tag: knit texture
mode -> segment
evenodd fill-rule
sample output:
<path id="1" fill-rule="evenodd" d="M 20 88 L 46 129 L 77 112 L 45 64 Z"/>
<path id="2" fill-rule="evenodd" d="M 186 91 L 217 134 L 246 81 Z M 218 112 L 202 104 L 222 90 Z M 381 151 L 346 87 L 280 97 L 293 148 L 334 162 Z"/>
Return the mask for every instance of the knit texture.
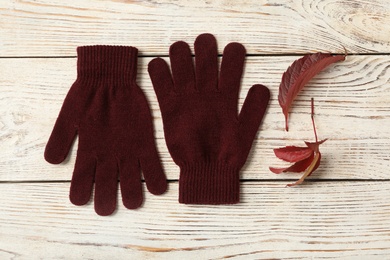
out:
<path id="1" fill-rule="evenodd" d="M 181 166 L 181 173 L 179 181 L 179 203 L 196 204 L 231 204 L 239 202 L 239 170 L 231 167 L 223 163 L 194 163 L 196 164 Z"/>
<path id="2" fill-rule="evenodd" d="M 195 54 L 195 67 L 193 63 L 191 51 L 189 45 L 181 40 L 171 45 L 169 55 L 172 74 L 167 63 L 162 58 L 156 58 L 149 63 L 148 69 L 159 103 L 163 119 L 165 139 L 170 153 L 176 164 L 180 167 L 179 190 L 179 202 L 191 204 L 230 204 L 239 202 L 239 172 L 245 162 L 258 129 L 267 107 L 270 96 L 269 90 L 264 85 L 255 85 L 250 89 L 240 113 L 238 115 L 238 97 L 246 52 L 244 46 L 238 43 L 230 43 L 224 48 L 220 72 L 218 68 L 218 56 L 216 39 L 210 34 L 203 34 L 198 36 L 194 44 Z"/>
<path id="3" fill-rule="evenodd" d="M 65 160 L 77 134 L 79 138 L 76 162 L 70 188 L 70 199 L 73 204 L 78 205 L 86 204 L 89 200 L 95 183 L 95 211 L 100 215 L 109 215 L 113 213 L 116 207 L 118 178 L 120 181 L 123 203 L 126 207 L 131 209 L 138 208 L 143 203 L 143 195 L 141 177 L 141 168 L 149 191 L 154 194 L 162 194 L 167 188 L 166 178 L 163 172 L 154 141 L 152 118 L 146 99 L 142 91 L 136 83 L 137 65 L 137 49 L 133 47 L 115 46 L 84 46 L 77 48 L 77 79 L 70 89 L 66 97 L 45 150 L 45 158 L 48 162 L 56 164 Z"/>

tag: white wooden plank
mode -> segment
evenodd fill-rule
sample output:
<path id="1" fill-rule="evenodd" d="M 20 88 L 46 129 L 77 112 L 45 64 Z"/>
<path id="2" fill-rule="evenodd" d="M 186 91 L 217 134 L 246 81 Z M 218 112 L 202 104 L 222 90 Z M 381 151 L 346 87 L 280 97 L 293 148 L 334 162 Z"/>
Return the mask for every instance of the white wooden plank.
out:
<path id="1" fill-rule="evenodd" d="M 215 1 L 193 1 L 189 0 L 179 1 L 160 0 L 154 1 L 91 1 L 32 0 L 20 1 L 5 0 L 0 2 L 0 56 L 55 56 L 74 55 L 75 46 L 95 44 L 111 44 L 132 45 L 140 48 L 143 54 L 153 55 L 167 53 L 169 45 L 177 40 L 193 41 L 198 34 L 208 32 L 216 34 L 222 47 L 230 41 L 238 41 L 246 45 L 249 53 L 303 53 L 317 51 L 343 52 L 343 45 L 349 52 L 365 53 L 388 52 L 390 45 L 390 32 L 388 28 L 390 8 L 389 2 L 385 0 L 367 1 L 363 0 L 349 1 L 336 1 L 298 0 L 294 1 L 254 0 L 232 1 L 221 0 Z"/>
<path id="2" fill-rule="evenodd" d="M 24 59 L 0 58 L 0 192 L 0 259 L 218 259 L 223 258 L 246 259 L 387 259 L 390 254 L 390 195 L 389 191 L 390 99 L 390 57 L 386 55 L 390 46 L 389 16 L 390 4 L 384 0 L 333 1 L 329 0 L 259 1 L 253 0 L 231 1 L 125 1 L 121 0 L 87 1 L 34 0 L 18 1 L 0 1 L 0 57 L 47 56 L 71 56 L 59 59 Z M 117 213 L 109 217 L 101 217 L 95 214 L 92 203 L 81 207 L 71 205 L 68 199 L 69 182 L 50 183 L 51 180 L 70 180 L 77 144 L 64 164 L 52 166 L 43 160 L 43 150 L 63 100 L 76 75 L 75 48 L 80 45 L 101 44 L 133 45 L 139 48 L 142 56 L 166 55 L 170 44 L 177 40 L 185 40 L 191 45 L 196 36 L 204 31 L 216 34 L 220 51 L 230 40 L 244 43 L 249 54 L 285 54 L 321 51 L 342 52 L 344 45 L 352 53 L 385 53 L 379 56 L 371 55 L 349 56 L 347 61 L 332 66 L 310 82 L 293 106 L 289 133 L 284 132 L 283 116 L 277 102 L 277 89 L 282 73 L 297 56 L 248 57 L 240 100 L 241 105 L 250 85 L 260 83 L 267 85 L 273 93 L 269 110 L 242 173 L 241 204 L 228 206 L 208 206 L 182 205 L 177 202 L 178 190 L 177 181 L 170 182 L 168 192 L 161 196 L 152 196 L 145 190 L 146 199 L 143 207 L 134 211 L 125 209 L 119 200 Z M 285 165 L 273 156 L 272 148 L 288 145 L 303 145 L 302 140 L 313 140 L 310 118 L 310 97 L 315 97 L 317 130 L 320 138 L 330 138 L 321 148 L 324 160 L 312 179 L 333 179 L 333 181 L 312 181 L 296 188 L 285 188 L 285 178 L 297 179 L 299 175 L 275 175 L 269 172 L 268 166 Z M 150 58 L 140 58 L 139 80 L 151 104 L 156 131 L 157 143 L 168 178 L 175 181 L 179 173 L 166 148 L 158 104 L 146 70 Z M 375 179 L 379 181 L 355 181 L 359 179 Z M 32 183 L 11 183 L 15 181 L 28 182 L 39 181 Z"/>
<path id="3" fill-rule="evenodd" d="M 268 170 L 269 166 L 279 166 L 286 165 L 273 155 L 273 148 L 288 145 L 304 145 L 303 140 L 314 140 L 310 117 L 310 98 L 315 96 L 315 117 L 319 139 L 330 138 L 322 147 L 323 164 L 312 178 L 389 179 L 388 171 L 390 164 L 388 149 L 390 145 L 390 106 L 390 73 L 388 69 L 390 62 L 389 56 L 349 56 L 347 61 L 333 65 L 310 82 L 292 107 L 289 133 L 284 131 L 284 118 L 277 101 L 278 87 L 282 73 L 296 57 L 248 57 L 240 97 L 241 105 L 249 88 L 254 83 L 263 83 L 271 89 L 272 98 L 268 112 L 255 142 L 247 163 L 242 172 L 242 179 L 265 179 L 298 178 L 299 174 L 274 175 Z M 70 59 L 0 59 L 0 66 L 3 72 L 0 76 L 1 93 L 0 98 L 0 139 L 2 151 L 0 153 L 0 180 L 6 181 L 19 180 L 69 180 L 73 169 L 76 150 L 76 145 L 72 150 L 70 158 L 65 164 L 52 166 L 43 160 L 43 151 L 65 96 L 76 76 L 76 59 Z M 166 173 L 170 179 L 177 179 L 179 171 L 169 155 L 165 142 L 159 106 L 148 75 L 146 67 L 151 58 L 141 58 L 138 81 L 149 99 L 153 112 L 157 142 Z"/>
<path id="4" fill-rule="evenodd" d="M 226 206 L 210 206 L 182 205 L 177 202 L 177 183 L 171 183 L 167 194 L 160 196 L 151 196 L 147 193 L 145 205 L 138 210 L 127 210 L 119 203 L 119 208 L 115 214 L 109 217 L 100 217 L 94 213 L 92 204 L 79 207 L 71 205 L 68 200 L 69 183 L 0 184 L 0 252 L 1 259 L 108 259 L 214 259 L 219 258 L 248 259 L 268 259 L 272 258 L 301 259 L 356 259 L 362 257 L 366 259 L 386 259 L 390 253 L 390 194 L 388 190 L 388 182 L 326 182 L 312 183 L 296 188 L 284 188 L 285 183 L 256 182 L 242 184 L 242 202 L 236 205 Z"/>

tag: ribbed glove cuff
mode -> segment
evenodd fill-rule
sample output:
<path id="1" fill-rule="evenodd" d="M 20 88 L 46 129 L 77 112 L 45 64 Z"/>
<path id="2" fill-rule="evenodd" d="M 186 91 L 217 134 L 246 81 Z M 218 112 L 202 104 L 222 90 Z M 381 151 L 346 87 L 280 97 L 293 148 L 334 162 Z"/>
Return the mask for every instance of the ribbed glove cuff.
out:
<path id="1" fill-rule="evenodd" d="M 239 169 L 226 165 L 226 163 L 197 163 L 199 164 L 194 164 L 182 166 L 181 169 L 179 183 L 179 202 L 187 204 L 234 204 L 239 202 Z"/>
<path id="2" fill-rule="evenodd" d="M 96 45 L 94 46 L 82 46 L 77 48 L 77 54 L 78 58 L 77 69 L 79 79 L 95 79 L 108 78 L 115 81 L 117 79 L 121 80 L 125 79 L 126 80 L 135 81 L 137 69 L 137 60 L 138 52 L 137 48 L 128 46 L 118 46 Z"/>

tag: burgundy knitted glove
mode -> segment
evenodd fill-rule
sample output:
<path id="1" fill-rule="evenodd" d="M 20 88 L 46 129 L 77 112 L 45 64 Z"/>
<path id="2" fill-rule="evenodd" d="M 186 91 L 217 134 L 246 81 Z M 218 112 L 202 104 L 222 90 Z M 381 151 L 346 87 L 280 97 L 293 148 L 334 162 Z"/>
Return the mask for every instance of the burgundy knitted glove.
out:
<path id="1" fill-rule="evenodd" d="M 171 155 L 176 164 L 180 167 L 179 190 L 179 202 L 191 204 L 230 204 L 239 202 L 239 172 L 246 160 L 253 141 L 267 107 L 270 96 L 269 90 L 265 86 L 255 85 L 250 89 L 240 113 L 238 116 L 238 97 L 240 84 L 246 52 L 244 47 L 238 43 L 229 43 L 224 50 L 220 73 L 218 77 L 218 57 L 216 41 L 212 34 L 202 34 L 195 40 L 195 70 L 193 65 L 190 47 L 184 42 L 180 41 L 173 44 L 170 48 L 170 57 L 173 79 L 166 61 L 160 58 L 156 58 L 149 63 L 149 73 L 160 105 L 164 127 L 166 142 Z"/>
<path id="2" fill-rule="evenodd" d="M 143 203 L 143 197 L 141 177 L 141 167 L 149 191 L 154 194 L 161 194 L 165 192 L 167 184 L 155 146 L 151 114 L 145 97 L 142 91 L 136 84 L 137 62 L 137 49 L 132 47 L 114 46 L 85 46 L 77 48 L 78 59 L 77 68 L 77 79 L 69 91 L 66 97 L 45 150 L 45 158 L 48 162 L 56 164 L 61 163 L 66 157 L 77 134 L 79 138 L 77 157 L 70 190 L 70 199 L 73 204 L 78 205 L 86 204 L 90 198 L 95 181 L 95 211 L 100 215 L 110 215 L 116 208 L 118 177 L 120 181 L 123 203 L 128 209 L 135 209 Z"/>

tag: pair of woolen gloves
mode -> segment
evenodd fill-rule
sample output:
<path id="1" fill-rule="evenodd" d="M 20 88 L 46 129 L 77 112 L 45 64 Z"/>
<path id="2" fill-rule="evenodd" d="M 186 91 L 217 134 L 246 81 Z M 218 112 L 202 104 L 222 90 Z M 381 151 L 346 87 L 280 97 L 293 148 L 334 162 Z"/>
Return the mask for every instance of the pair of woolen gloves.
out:
<path id="1" fill-rule="evenodd" d="M 215 37 L 210 34 L 200 34 L 194 44 L 195 64 L 193 64 L 191 51 L 189 45 L 182 41 L 176 42 L 170 46 L 169 54 L 171 69 L 163 59 L 155 58 L 148 65 L 149 74 L 161 109 L 165 138 L 168 149 L 175 163 L 180 167 L 179 188 L 179 202 L 189 204 L 233 204 L 239 202 L 240 192 L 240 181 L 239 172 L 246 160 L 256 134 L 266 110 L 270 96 L 269 90 L 264 85 L 254 85 L 250 89 L 240 112 L 238 114 L 238 98 L 246 51 L 243 45 L 234 42 L 227 45 L 224 50 L 220 70 L 218 64 L 218 51 Z M 45 150 L 45 159 L 50 163 L 57 164 L 63 162 L 68 155 L 75 137 L 79 136 L 77 155 L 70 190 L 70 201 L 76 205 L 83 205 L 89 202 L 95 186 L 94 203 L 96 213 L 100 215 L 109 215 L 115 212 L 117 201 L 118 178 L 124 206 L 134 210 L 143 204 L 142 171 L 148 191 L 158 196 L 167 190 L 167 182 L 155 144 L 152 117 L 147 101 L 141 89 L 136 83 L 138 50 L 134 47 L 97 45 L 77 47 L 77 79 L 68 92 Z"/>

